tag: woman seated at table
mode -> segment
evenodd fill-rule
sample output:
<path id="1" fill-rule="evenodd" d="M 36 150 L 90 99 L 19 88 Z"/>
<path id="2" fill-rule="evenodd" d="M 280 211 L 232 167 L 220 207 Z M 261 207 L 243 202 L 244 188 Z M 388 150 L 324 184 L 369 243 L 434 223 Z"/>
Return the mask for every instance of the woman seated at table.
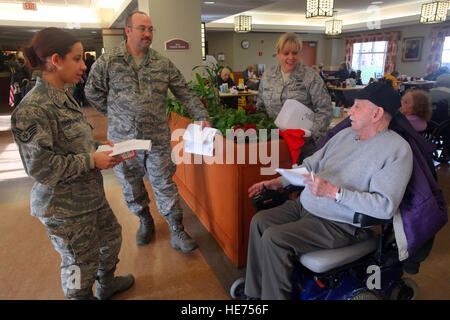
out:
<path id="1" fill-rule="evenodd" d="M 385 74 L 383 78 L 384 80 L 385 78 L 386 82 L 390 81 L 391 84 L 395 90 L 398 90 L 398 85 L 397 81 L 398 73 L 397 71 L 394 71 L 390 74 Z"/>
<path id="2" fill-rule="evenodd" d="M 410 122 L 414 129 L 419 132 L 424 130 L 427 128 L 427 124 L 430 120 L 432 115 L 432 108 L 431 99 L 429 95 L 426 91 L 417 89 L 410 89 L 406 91 L 401 100 L 401 105 L 400 112 L 402 112 Z"/>
<path id="3" fill-rule="evenodd" d="M 327 132 L 331 120 L 333 115 L 333 110 L 329 93 L 323 81 L 318 73 L 311 68 L 302 64 L 299 59 L 302 43 L 300 39 L 295 33 L 289 32 L 280 36 L 276 45 L 276 54 L 279 61 L 279 64 L 266 71 L 260 83 L 257 99 L 257 106 L 260 111 L 264 111 L 271 117 L 276 118 L 283 106 L 284 102 L 288 99 L 294 99 L 300 102 L 312 110 L 315 114 L 311 131 L 312 136 L 303 146 L 299 161 L 312 154 Z"/>
<path id="4" fill-rule="evenodd" d="M 249 65 L 245 71 L 243 73 L 244 84 L 247 85 L 248 88 L 252 90 L 258 90 L 259 85 L 259 81 L 256 76 L 256 74 L 253 70 L 253 65 Z"/>
<path id="5" fill-rule="evenodd" d="M 346 79 L 350 77 L 350 70 L 349 66 L 347 62 L 342 62 L 339 67 L 339 70 L 331 73 L 330 72 L 329 76 L 333 76 L 337 78 L 341 81 L 345 81 Z"/>

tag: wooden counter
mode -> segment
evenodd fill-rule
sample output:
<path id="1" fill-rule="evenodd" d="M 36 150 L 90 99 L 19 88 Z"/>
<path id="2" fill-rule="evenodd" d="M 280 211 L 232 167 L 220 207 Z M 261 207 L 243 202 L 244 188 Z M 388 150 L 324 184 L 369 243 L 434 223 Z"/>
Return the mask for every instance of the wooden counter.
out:
<path id="1" fill-rule="evenodd" d="M 274 171 L 272 175 L 260 175 L 260 167 L 269 167 L 270 163 L 263 165 L 258 157 L 256 164 L 249 164 L 249 150 L 266 144 L 265 142 L 238 144 L 216 135 L 215 141 L 216 159 L 223 159 L 223 164 L 206 164 L 212 162 L 212 157 L 203 157 L 201 164 L 194 164 L 194 156 L 190 154 L 184 154 L 181 147 L 182 133 L 178 141 L 173 141 L 172 145 L 176 160 L 186 159 L 183 163 L 179 163 L 174 178 L 180 194 L 205 227 L 215 239 L 236 267 L 242 267 L 246 265 L 249 227 L 252 217 L 256 212 L 251 203 L 247 191 L 250 186 L 257 182 L 270 179 L 278 176 Z M 267 141 L 267 151 L 270 157 L 271 144 L 279 144 L 279 168 L 290 168 L 292 164 L 285 140 Z M 191 121 L 172 112 L 169 123 L 172 134 L 177 129 L 186 128 Z M 236 163 L 239 148 L 245 149 L 245 164 Z M 234 164 L 226 164 L 226 150 L 234 150 Z"/>

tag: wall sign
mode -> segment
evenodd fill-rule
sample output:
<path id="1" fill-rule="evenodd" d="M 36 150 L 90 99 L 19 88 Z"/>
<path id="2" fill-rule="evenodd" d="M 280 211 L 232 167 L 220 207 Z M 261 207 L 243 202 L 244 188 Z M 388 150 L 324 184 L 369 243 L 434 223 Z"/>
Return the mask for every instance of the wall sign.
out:
<path id="1" fill-rule="evenodd" d="M 24 2 L 23 5 L 23 10 L 37 10 L 37 7 L 35 2 Z"/>
<path id="2" fill-rule="evenodd" d="M 168 50 L 189 50 L 189 42 L 185 41 L 181 39 L 173 39 L 165 42 L 165 49 Z"/>

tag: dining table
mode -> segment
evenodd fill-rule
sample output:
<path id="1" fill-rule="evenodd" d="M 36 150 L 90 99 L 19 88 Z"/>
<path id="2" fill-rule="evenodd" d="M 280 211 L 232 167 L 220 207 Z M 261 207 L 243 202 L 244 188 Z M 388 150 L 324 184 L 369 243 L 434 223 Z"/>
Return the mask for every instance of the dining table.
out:
<path id="1" fill-rule="evenodd" d="M 353 87 L 353 86 L 342 87 L 334 86 L 331 85 L 327 87 L 329 88 L 329 89 L 337 91 L 344 91 L 361 90 L 363 89 L 367 86 L 363 85 L 357 85 Z"/>
<path id="2" fill-rule="evenodd" d="M 220 98 L 235 97 L 242 97 L 255 96 L 259 93 L 258 92 L 257 90 L 250 90 L 250 89 L 247 91 L 244 90 L 240 91 L 229 91 L 224 93 L 224 92 L 219 91 L 219 96 Z"/>
<path id="3" fill-rule="evenodd" d="M 427 90 L 431 89 L 434 85 L 436 81 L 426 80 L 416 80 L 412 81 L 402 82 L 401 81 L 400 86 L 403 86 L 402 90 L 406 90 L 415 87 L 413 88 L 418 88 L 422 89 Z"/>
<path id="4" fill-rule="evenodd" d="M 222 102 L 232 108 L 239 108 L 243 107 L 249 103 L 253 103 L 255 102 L 255 98 L 258 94 L 258 90 L 253 90 L 250 89 L 246 90 L 241 90 L 237 91 L 233 90 L 229 90 L 228 92 L 223 92 L 219 91 L 219 96 Z"/>

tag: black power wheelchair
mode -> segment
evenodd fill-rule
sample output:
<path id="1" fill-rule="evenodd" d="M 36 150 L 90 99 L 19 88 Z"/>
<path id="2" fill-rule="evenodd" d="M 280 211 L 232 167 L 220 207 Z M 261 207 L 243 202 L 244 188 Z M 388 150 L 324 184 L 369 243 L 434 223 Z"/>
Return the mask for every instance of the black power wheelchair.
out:
<path id="1" fill-rule="evenodd" d="M 378 228 L 378 235 L 365 241 L 342 248 L 321 250 L 307 253 L 299 257 L 294 255 L 290 257 L 294 263 L 294 270 L 291 277 L 293 287 L 291 299 L 296 300 L 413 300 L 417 297 L 418 291 L 417 285 L 411 278 L 403 278 L 405 268 L 404 263 L 399 261 L 397 248 L 393 232 L 393 219 L 386 220 L 378 219 L 359 213 L 355 213 L 353 221 L 365 228 Z M 262 193 L 253 197 L 252 202 L 257 210 L 268 209 L 279 205 L 288 199 L 290 193 L 301 191 L 303 187 L 288 186 L 283 192 L 264 189 Z M 233 283 L 230 290 L 230 294 L 233 299 L 243 299 L 247 298 L 244 293 L 245 281 L 243 277 Z M 428 256 L 434 237 L 424 246 L 422 255 Z M 417 270 L 409 273 L 417 273 Z"/>

